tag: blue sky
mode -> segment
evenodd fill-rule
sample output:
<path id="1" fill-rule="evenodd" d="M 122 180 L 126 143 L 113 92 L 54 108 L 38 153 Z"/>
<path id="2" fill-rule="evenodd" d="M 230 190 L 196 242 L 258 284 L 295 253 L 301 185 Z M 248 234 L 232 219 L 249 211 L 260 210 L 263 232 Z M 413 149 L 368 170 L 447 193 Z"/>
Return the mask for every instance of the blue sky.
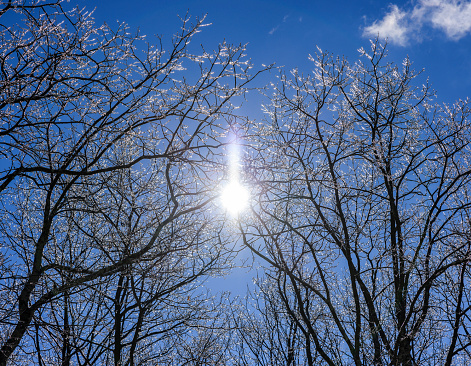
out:
<path id="1" fill-rule="evenodd" d="M 90 0 L 77 0 L 88 9 L 95 9 L 94 15 L 98 23 L 106 22 L 113 26 L 117 21 L 128 23 L 132 30 L 138 28 L 152 41 L 152 35 L 161 35 L 167 40 L 178 30 L 181 23 L 178 16 L 184 17 L 187 13 L 193 17 L 206 16 L 206 22 L 210 24 L 194 39 L 208 49 L 215 48 L 222 41 L 247 44 L 247 53 L 256 68 L 272 63 L 290 69 L 297 67 L 305 74 L 314 68 L 308 58 L 308 54 L 314 54 L 317 46 L 336 55 L 345 56 L 353 63 L 358 57 L 358 48 L 369 46 L 369 38 L 373 38 L 378 34 L 382 37 L 388 37 L 390 61 L 400 63 L 408 54 L 417 70 L 425 69 L 421 82 L 425 83 L 428 78 L 438 95 L 438 101 L 452 103 L 459 98 L 464 99 L 471 95 L 471 0 L 458 2 L 451 0 L 421 0 L 386 2 L 367 0 L 357 1 L 335 0 L 326 1 L 312 0 L 240 0 L 236 1 L 194 0 L 133 0 L 103 0 L 99 2 Z M 239 270 L 232 272 L 230 290 L 235 294 L 243 295 L 247 285 L 251 283 L 252 271 Z M 218 291 L 228 289 L 223 279 L 212 281 L 210 286 Z M 252 118 L 261 118 L 259 106 L 255 102 L 248 110 Z"/>
<path id="2" fill-rule="evenodd" d="M 165 1 L 153 0 L 103 0 L 99 2 L 90 0 L 79 0 L 79 4 L 89 9 L 96 9 L 94 15 L 97 21 L 115 24 L 117 20 L 128 23 L 132 29 L 138 28 L 150 38 L 156 34 L 169 37 L 178 29 L 180 22 L 178 17 L 187 14 L 197 18 L 207 14 L 206 21 L 211 24 L 195 40 L 208 48 L 213 48 L 224 39 L 231 43 L 248 43 L 247 53 L 256 67 L 274 62 L 289 69 L 299 67 L 304 73 L 313 69 L 307 57 L 316 51 L 316 46 L 338 55 L 344 55 L 352 62 L 358 57 L 357 48 L 368 47 L 369 39 L 378 34 L 389 39 L 390 61 L 399 62 L 408 54 L 417 70 L 425 68 L 423 82 L 427 76 L 438 94 L 438 101 L 449 102 L 470 96 L 471 84 L 471 1 L 439 0 L 420 0 L 385 2 L 369 0 L 356 1 L 334 0 L 327 1 L 311 0 L 241 0 L 237 1 L 193 0 L 171 0 Z"/>

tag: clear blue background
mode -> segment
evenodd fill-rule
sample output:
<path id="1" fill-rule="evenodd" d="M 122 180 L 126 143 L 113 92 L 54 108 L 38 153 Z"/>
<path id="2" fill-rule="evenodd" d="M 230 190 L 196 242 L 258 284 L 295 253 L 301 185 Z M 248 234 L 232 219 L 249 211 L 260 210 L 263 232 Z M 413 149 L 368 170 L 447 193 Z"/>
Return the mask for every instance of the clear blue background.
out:
<path id="1" fill-rule="evenodd" d="M 419 5 L 417 1 L 397 1 L 390 3 L 370 0 L 356 1 L 334 0 L 328 1 L 288 0 L 244 0 L 236 1 L 192 0 L 157 1 L 145 0 L 105 0 L 101 1 L 79 0 L 78 3 L 90 10 L 95 9 L 94 15 L 98 23 L 106 22 L 114 26 L 118 21 L 128 23 L 132 31 L 139 28 L 152 42 L 152 35 L 162 35 L 167 38 L 177 31 L 181 23 L 177 15 L 184 17 L 187 13 L 193 17 L 200 17 L 207 14 L 206 22 L 211 24 L 194 40 L 208 48 L 214 48 L 225 39 L 231 43 L 247 43 L 247 53 L 257 67 L 275 62 L 279 66 L 284 66 L 288 68 L 298 67 L 305 72 L 312 70 L 312 64 L 307 60 L 308 54 L 315 54 L 317 46 L 336 55 L 345 56 L 352 62 L 358 57 L 357 48 L 369 46 L 369 40 L 363 36 L 364 28 L 381 19 L 390 11 L 392 3 L 404 11 L 411 11 L 413 7 Z M 388 49 L 391 61 L 400 62 L 408 54 L 418 71 L 425 67 L 423 83 L 428 76 L 433 87 L 438 93 L 438 101 L 451 102 L 469 97 L 471 88 L 471 38 L 469 34 L 458 40 L 451 40 L 441 31 L 427 27 L 422 27 L 419 41 L 413 40 L 405 46 L 390 44 Z"/>

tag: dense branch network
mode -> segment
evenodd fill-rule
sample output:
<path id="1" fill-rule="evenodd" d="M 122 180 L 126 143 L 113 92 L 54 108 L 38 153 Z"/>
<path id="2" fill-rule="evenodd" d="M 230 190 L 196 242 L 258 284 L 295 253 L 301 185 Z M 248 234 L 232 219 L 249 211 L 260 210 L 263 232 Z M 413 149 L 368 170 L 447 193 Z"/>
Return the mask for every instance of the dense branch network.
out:
<path id="1" fill-rule="evenodd" d="M 184 337 L 185 330 L 194 329 L 210 320 L 206 315 L 218 309 L 198 287 L 204 278 L 229 268 L 231 253 L 216 219 L 211 214 L 223 163 L 222 149 L 227 121 L 233 117 L 233 103 L 240 103 L 249 83 L 256 75 L 249 75 L 251 64 L 245 59 L 244 47 L 222 43 L 212 52 L 190 45 L 191 40 L 205 26 L 204 19 L 182 19 L 181 30 L 170 40 L 157 38 L 154 45 L 122 24 L 116 30 L 106 25 L 97 26 L 90 13 L 60 1 L 51 2 L 18 0 L 1 3 L 0 56 L 0 153 L 4 161 L 0 167 L 2 257 L 1 263 L 0 364 L 23 361 L 30 350 L 34 350 L 37 364 L 106 364 L 110 358 L 114 364 L 139 364 L 164 360 L 189 351 L 183 344 L 198 340 Z M 171 337 L 181 337 L 181 348 L 173 349 L 169 344 Z"/>

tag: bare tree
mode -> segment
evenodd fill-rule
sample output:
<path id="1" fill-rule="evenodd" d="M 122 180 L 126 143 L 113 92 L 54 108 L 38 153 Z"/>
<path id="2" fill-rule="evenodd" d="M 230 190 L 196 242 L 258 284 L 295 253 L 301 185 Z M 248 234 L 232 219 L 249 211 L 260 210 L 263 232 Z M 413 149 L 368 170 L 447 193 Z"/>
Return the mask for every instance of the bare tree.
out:
<path id="1" fill-rule="evenodd" d="M 120 324 L 130 328 L 114 332 L 113 349 L 114 364 L 122 364 L 125 347 L 131 365 L 137 344 L 134 340 L 151 331 L 140 323 L 141 317 L 152 312 L 154 303 L 173 290 L 182 293 L 198 278 L 218 270 L 223 243 L 212 224 L 216 225 L 211 209 L 222 161 L 218 149 L 224 142 L 223 118 L 232 116 L 232 102 L 244 94 L 246 84 L 254 78 L 247 73 L 251 66 L 244 57 L 244 47 L 221 44 L 214 52 L 190 47 L 190 40 L 204 27 L 203 18 L 193 23 L 184 18 L 180 31 L 168 42 L 159 38 L 152 45 L 123 25 L 115 30 L 106 25 L 96 26 L 90 14 L 78 8 L 67 10 L 60 1 L 40 1 L 13 0 L 0 3 L 0 64 L 1 70 L 0 99 L 0 154 L 6 162 L 0 166 L 1 255 L 0 322 L 0 366 L 10 360 L 25 360 L 33 352 L 39 364 L 62 362 L 67 365 L 74 354 L 79 364 L 99 360 L 102 349 L 90 345 L 104 340 L 109 334 L 91 332 L 109 324 L 108 314 L 114 311 L 115 329 Z M 54 341 L 60 347 L 47 352 L 43 346 Z M 77 354 L 79 344 L 88 354 Z M 123 300 L 132 297 L 135 305 Z"/>
<path id="2" fill-rule="evenodd" d="M 237 342 L 233 342 L 232 352 L 234 353 L 239 365 L 282 366 L 297 366 L 306 364 L 306 356 L 310 354 L 310 347 L 309 343 L 310 337 L 303 337 L 297 323 L 287 311 L 284 302 L 286 300 L 284 287 L 287 281 L 281 281 L 284 274 L 280 273 L 282 277 L 274 278 L 269 273 L 266 277 L 256 278 L 254 290 L 250 291 L 245 303 L 233 308 L 235 330 Z"/>
<path id="3" fill-rule="evenodd" d="M 130 365 L 147 364 L 165 364 L 179 352 L 183 344 L 180 340 L 190 338 L 191 332 L 200 327 L 207 328 L 208 319 L 219 305 L 213 296 L 202 291 L 200 287 L 203 280 L 231 267 L 231 247 L 223 245 L 221 231 L 223 224 L 209 211 L 213 208 L 208 205 L 208 210 L 201 209 L 174 221 L 159 236 L 154 244 L 156 249 L 142 257 L 140 261 L 127 265 L 122 271 L 75 288 L 73 292 L 63 297 L 65 308 L 57 307 L 57 302 L 51 302 L 32 320 L 41 325 L 42 336 L 35 342 L 41 345 L 41 353 L 37 352 L 44 364 L 59 364 L 61 360 L 68 359 L 79 365 L 98 364 Z M 139 249 L 146 241 L 154 226 L 166 205 L 167 198 L 155 193 L 162 192 L 158 186 L 159 178 L 158 173 L 150 174 L 148 168 L 144 171 L 123 170 L 114 173 L 104 182 L 100 182 L 101 188 L 98 192 L 94 190 L 86 208 L 69 210 L 68 247 L 60 254 L 68 260 L 64 265 L 70 267 L 69 258 L 76 261 L 75 250 L 88 251 L 98 248 L 97 254 L 104 256 L 100 261 L 105 261 L 114 255 L 124 255 Z M 60 275 L 68 277 L 66 282 L 72 280 L 68 271 L 62 271 Z M 87 225 L 84 221 L 92 221 L 94 225 Z M 68 357 L 61 356 L 67 350 Z"/>
<path id="4" fill-rule="evenodd" d="M 266 271 L 281 282 L 279 300 L 311 346 L 307 359 L 307 365 L 437 365 L 466 364 L 471 362 L 470 311 L 470 275 L 471 247 L 470 234 L 471 184 L 470 149 L 471 127 L 469 101 L 459 101 L 453 105 L 438 105 L 433 103 L 434 96 L 427 85 L 420 85 L 408 59 L 399 65 L 386 62 L 386 49 L 377 42 L 372 42 L 371 52 L 360 49 L 361 60 L 352 64 L 323 52 L 312 58 L 315 68 L 312 75 L 304 75 L 295 69 L 290 76 L 282 74 L 266 111 L 271 118 L 259 128 L 252 141 L 251 160 L 247 161 L 247 176 L 259 192 L 252 213 L 253 220 L 241 220 L 240 226 L 245 244 L 264 260 Z"/>

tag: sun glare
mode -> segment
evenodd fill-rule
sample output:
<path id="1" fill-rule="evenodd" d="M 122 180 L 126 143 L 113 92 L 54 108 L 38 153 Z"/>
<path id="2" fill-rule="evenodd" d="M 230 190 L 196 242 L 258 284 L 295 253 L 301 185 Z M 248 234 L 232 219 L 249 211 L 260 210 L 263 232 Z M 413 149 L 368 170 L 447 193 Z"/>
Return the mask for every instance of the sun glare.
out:
<path id="1" fill-rule="evenodd" d="M 240 162 L 241 148 L 238 142 L 238 137 L 236 132 L 233 132 L 229 137 L 233 140 L 227 145 L 228 172 L 228 181 L 221 192 L 220 201 L 225 210 L 234 218 L 238 218 L 239 214 L 248 207 L 250 197 L 249 190 L 245 186 L 241 184 L 240 174 L 241 166 Z"/>
<path id="2" fill-rule="evenodd" d="M 235 217 L 239 215 L 248 205 L 249 199 L 249 194 L 248 190 L 237 181 L 233 181 L 228 184 L 223 190 L 221 195 L 221 199 L 222 203 L 225 208 L 231 215 Z"/>

